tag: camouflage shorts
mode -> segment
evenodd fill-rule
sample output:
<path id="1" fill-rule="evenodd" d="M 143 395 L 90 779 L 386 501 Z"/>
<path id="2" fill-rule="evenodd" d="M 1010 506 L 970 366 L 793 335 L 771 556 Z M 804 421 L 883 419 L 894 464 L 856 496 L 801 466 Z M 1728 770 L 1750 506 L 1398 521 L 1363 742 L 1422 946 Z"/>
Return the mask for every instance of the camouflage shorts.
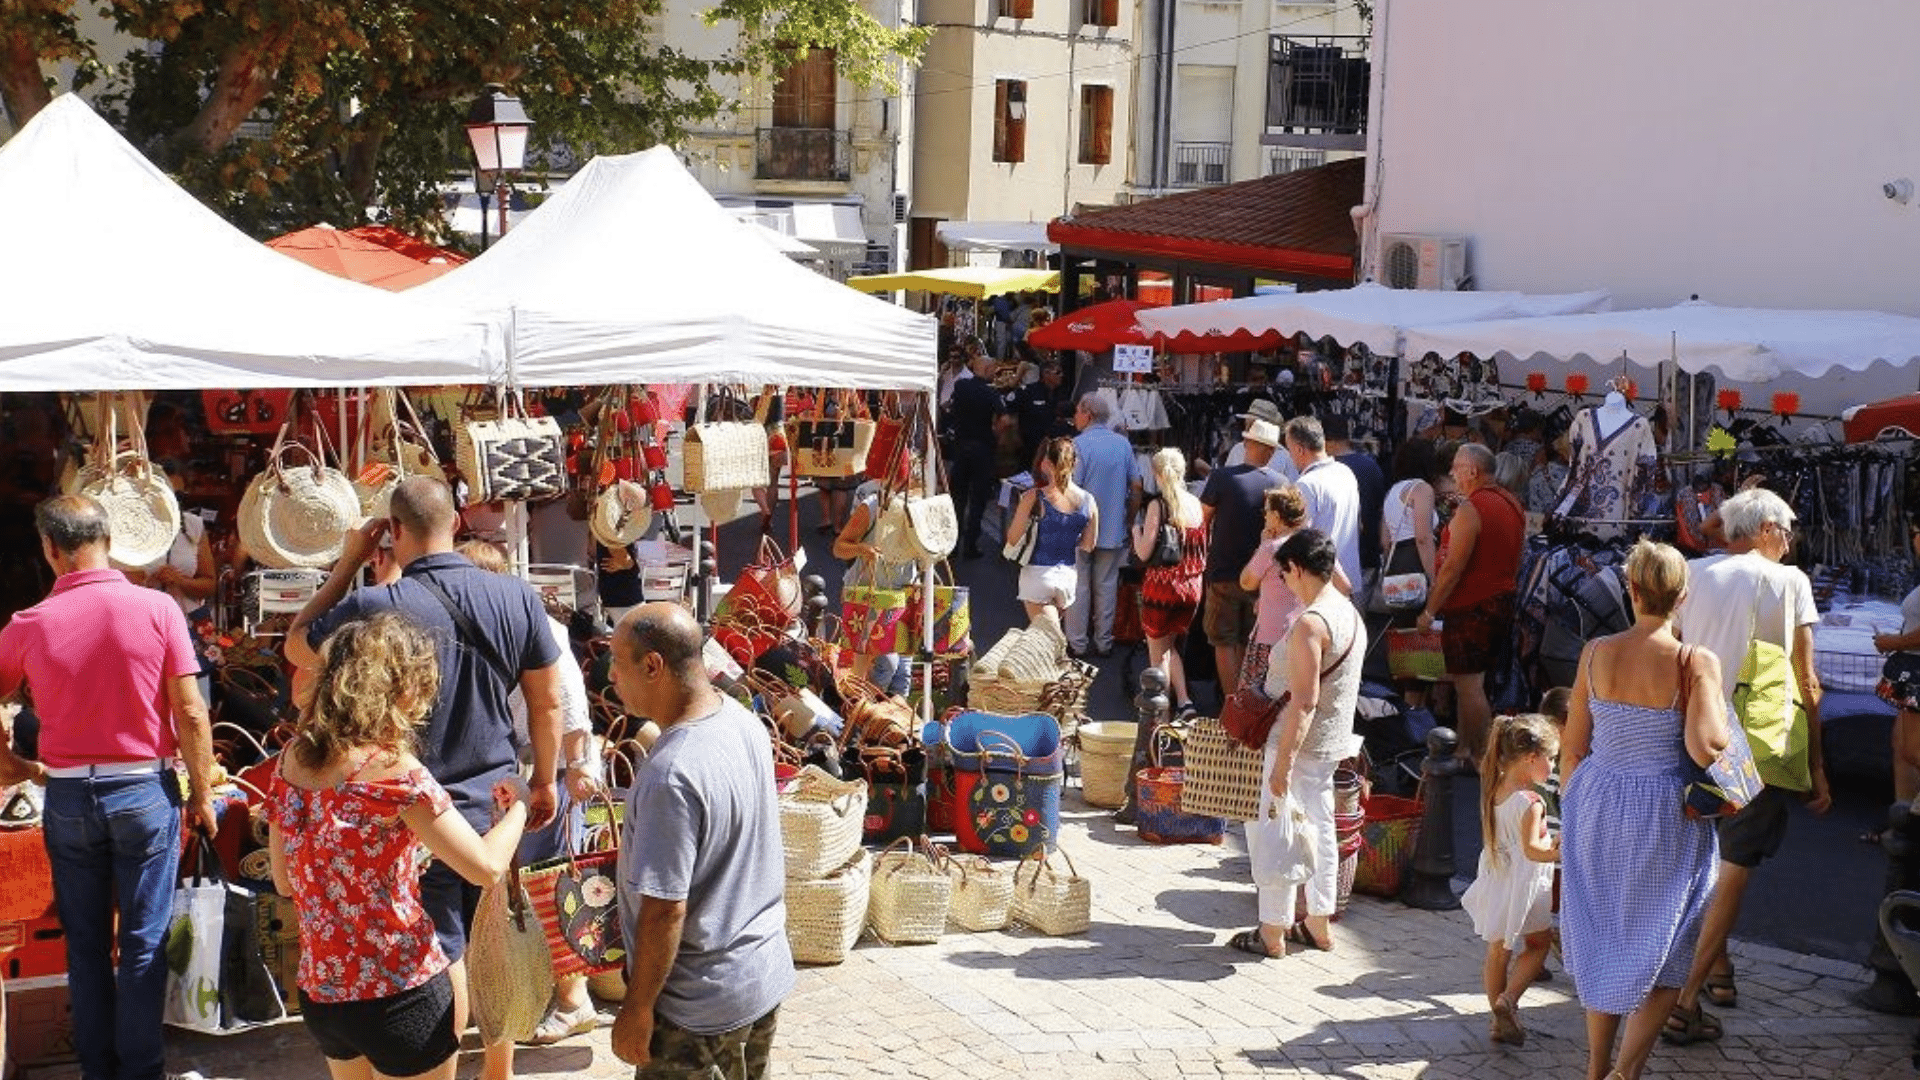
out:
<path id="1" fill-rule="evenodd" d="M 636 1070 L 636 1080 L 762 1080 L 768 1075 L 771 1049 L 777 1024 L 777 1008 L 751 1024 L 718 1035 L 702 1035 L 688 1031 L 655 1014 L 655 1024 L 649 1048 L 650 1061 Z"/>

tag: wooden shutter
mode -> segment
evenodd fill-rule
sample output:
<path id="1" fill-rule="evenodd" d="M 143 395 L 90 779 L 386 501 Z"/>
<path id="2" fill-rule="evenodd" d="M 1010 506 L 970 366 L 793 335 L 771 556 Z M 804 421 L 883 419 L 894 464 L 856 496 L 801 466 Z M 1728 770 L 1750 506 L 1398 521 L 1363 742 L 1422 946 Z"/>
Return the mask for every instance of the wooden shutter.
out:
<path id="1" fill-rule="evenodd" d="M 774 92 L 773 127 L 831 129 L 836 126 L 836 54 L 832 49 L 810 49 L 781 71 Z"/>
<path id="2" fill-rule="evenodd" d="M 1018 80 L 997 80 L 995 84 L 993 161 L 1016 163 L 1024 161 L 1026 83 Z M 1017 118 L 1013 115 L 1016 102 L 1020 104 L 1023 115 Z"/>
<path id="3" fill-rule="evenodd" d="M 1081 88 L 1081 134 L 1079 162 L 1089 164 L 1110 164 L 1112 156 L 1113 89 L 1103 85 L 1088 85 Z"/>
<path id="4" fill-rule="evenodd" d="M 1083 21 L 1089 25 L 1111 27 L 1118 25 L 1119 0 L 1084 0 Z"/>
<path id="5" fill-rule="evenodd" d="M 998 0 L 998 11 L 1000 16 L 1018 19 L 1029 19 L 1033 17 L 1034 9 L 1034 0 Z"/>

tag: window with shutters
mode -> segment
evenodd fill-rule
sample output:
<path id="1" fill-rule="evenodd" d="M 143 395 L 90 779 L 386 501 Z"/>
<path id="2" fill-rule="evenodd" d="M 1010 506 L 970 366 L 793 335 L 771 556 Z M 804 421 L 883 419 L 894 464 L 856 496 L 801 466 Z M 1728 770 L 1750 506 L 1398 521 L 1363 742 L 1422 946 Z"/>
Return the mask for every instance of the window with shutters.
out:
<path id="1" fill-rule="evenodd" d="M 836 54 L 830 49 L 791 50 L 791 62 L 781 69 L 773 90 L 772 126 L 758 132 L 758 177 L 762 179 L 807 180 L 847 180 L 850 161 L 850 134 L 836 129 Z"/>
<path id="2" fill-rule="evenodd" d="M 1027 99 L 1027 85 L 1024 81 L 1002 79 L 995 82 L 993 161 L 1015 163 L 1024 161 Z"/>
<path id="3" fill-rule="evenodd" d="M 1119 0 L 1084 0 L 1083 23 L 1087 25 L 1105 27 L 1113 27 L 1118 25 L 1119 17 Z"/>
<path id="4" fill-rule="evenodd" d="M 1103 85 L 1086 85 L 1081 88 L 1079 162 L 1085 164 L 1108 164 L 1112 161 L 1113 88 Z"/>
<path id="5" fill-rule="evenodd" d="M 1019 19 L 1029 19 L 1033 17 L 1034 11 L 1034 0 L 995 0 L 997 17 Z"/>
<path id="6" fill-rule="evenodd" d="M 835 126 L 836 98 L 835 50 L 814 48 L 809 50 L 781 71 L 774 89 L 773 127 L 830 129 Z"/>

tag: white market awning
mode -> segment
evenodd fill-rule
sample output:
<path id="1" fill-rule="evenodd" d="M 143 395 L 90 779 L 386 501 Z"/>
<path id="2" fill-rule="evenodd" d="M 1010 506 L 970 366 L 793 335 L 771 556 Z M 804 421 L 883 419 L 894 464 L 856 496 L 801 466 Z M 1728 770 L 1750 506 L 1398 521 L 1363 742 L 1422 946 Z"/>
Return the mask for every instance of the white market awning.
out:
<path id="1" fill-rule="evenodd" d="M 1467 323 L 1483 320 L 1605 311 L 1610 307 L 1611 296 L 1603 291 L 1555 295 L 1535 295 L 1512 292 L 1468 292 L 1392 289 L 1369 282 L 1348 289 L 1264 294 L 1251 297 L 1142 310 L 1138 323 L 1149 333 L 1211 335 L 1280 333 L 1290 335 L 1303 332 L 1315 339 L 1330 337 L 1342 345 L 1362 344 L 1378 355 L 1402 355 L 1402 332 L 1414 326 Z M 1409 347 L 1403 355 L 1422 355 L 1424 351 Z"/>
<path id="2" fill-rule="evenodd" d="M 1058 245 L 1047 238 L 1047 222 L 979 221 L 943 221 L 936 224 L 936 237 L 949 249 L 973 251 L 1030 251 L 1049 255 L 1058 251 Z"/>
<path id="3" fill-rule="evenodd" d="M 1862 373 L 1878 361 L 1903 368 L 1920 359 L 1920 318 L 1866 310 L 1807 310 L 1734 308 L 1693 301 L 1671 307 L 1540 318 L 1509 319 L 1456 325 L 1424 325 L 1408 329 L 1405 342 L 1408 355 L 1469 353 L 1486 358 L 1585 360 L 1604 363 L 1622 358 L 1649 368 L 1674 359 L 1681 370 L 1696 373 L 1711 370 L 1738 382 L 1759 383 L 1790 375 L 1819 379 L 1837 370 Z"/>

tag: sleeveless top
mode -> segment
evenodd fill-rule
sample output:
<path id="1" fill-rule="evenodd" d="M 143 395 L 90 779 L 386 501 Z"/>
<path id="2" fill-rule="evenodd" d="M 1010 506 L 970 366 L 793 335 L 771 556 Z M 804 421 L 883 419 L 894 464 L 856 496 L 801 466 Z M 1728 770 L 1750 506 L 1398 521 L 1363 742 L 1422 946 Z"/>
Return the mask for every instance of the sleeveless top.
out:
<path id="1" fill-rule="evenodd" d="M 1447 600 L 1446 609 L 1458 611 L 1492 598 L 1515 591 L 1519 566 L 1525 543 L 1525 514 L 1514 497 L 1503 489 L 1492 485 L 1478 489 L 1469 498 L 1480 519 L 1480 529 L 1469 558 L 1468 568 Z M 1441 563 L 1445 562 L 1447 545 L 1443 536 Z"/>
<path id="2" fill-rule="evenodd" d="M 1416 535 L 1415 511 L 1411 501 L 1411 487 L 1423 481 L 1404 480 L 1395 483 L 1389 491 L 1384 504 L 1381 528 L 1388 540 L 1393 543 L 1414 539 Z M 1434 525 L 1438 525 L 1436 513 Z"/>
<path id="3" fill-rule="evenodd" d="M 1054 507 L 1043 493 L 1036 493 L 1036 508 L 1039 513 L 1038 534 L 1029 565 L 1039 567 L 1069 565 L 1076 563 L 1079 543 L 1091 517 L 1084 508 L 1088 496 L 1083 493 L 1080 507 L 1070 512 L 1063 512 Z"/>
<path id="4" fill-rule="evenodd" d="M 1300 752 L 1301 756 L 1338 761 L 1357 753 L 1360 742 L 1354 731 L 1354 719 L 1366 649 L 1366 633 L 1359 613 L 1347 598 L 1330 586 L 1293 621 L 1296 631 L 1309 616 L 1324 618 L 1331 640 L 1320 661 L 1321 673 L 1318 704 L 1314 716 L 1303 736 Z M 1283 639 L 1271 652 L 1265 690 L 1269 697 L 1276 698 L 1287 691 L 1289 675 L 1287 639 Z"/>

